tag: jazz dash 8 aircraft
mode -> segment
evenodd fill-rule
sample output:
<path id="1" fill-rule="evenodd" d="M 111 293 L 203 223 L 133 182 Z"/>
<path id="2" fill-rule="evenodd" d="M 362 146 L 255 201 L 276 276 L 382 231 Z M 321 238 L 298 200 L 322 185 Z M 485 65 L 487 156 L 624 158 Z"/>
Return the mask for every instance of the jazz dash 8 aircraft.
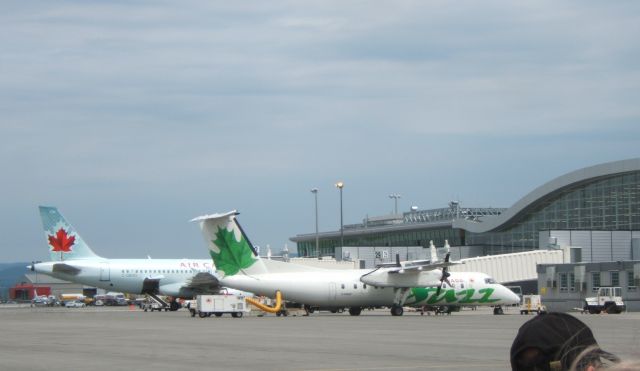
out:
<path id="1" fill-rule="evenodd" d="M 403 306 L 446 305 L 468 305 L 493 306 L 495 315 L 503 312 L 501 306 L 519 303 L 519 297 L 506 287 L 497 283 L 486 274 L 475 272 L 448 272 L 447 267 L 451 265 L 448 254 L 443 262 L 422 261 L 398 262 L 371 269 L 330 270 L 271 260 L 261 259 L 236 220 L 237 211 L 202 216 L 191 220 L 199 223 L 203 236 L 216 267 L 219 281 L 224 286 L 272 297 L 280 290 L 286 300 L 304 304 L 311 307 L 334 308 L 349 307 L 350 315 L 359 315 L 363 307 L 390 307 L 392 316 L 403 315 Z"/>
<path id="2" fill-rule="evenodd" d="M 50 261 L 35 263 L 30 266 L 31 270 L 60 279 L 107 290 L 136 294 L 166 295 L 176 298 L 191 298 L 197 294 L 218 292 L 221 288 L 215 276 L 215 269 L 210 259 L 106 259 L 95 254 L 73 227 L 55 207 L 40 206 L 39 210 L 50 253 Z M 171 310 L 177 309 L 174 300 L 171 304 Z"/>

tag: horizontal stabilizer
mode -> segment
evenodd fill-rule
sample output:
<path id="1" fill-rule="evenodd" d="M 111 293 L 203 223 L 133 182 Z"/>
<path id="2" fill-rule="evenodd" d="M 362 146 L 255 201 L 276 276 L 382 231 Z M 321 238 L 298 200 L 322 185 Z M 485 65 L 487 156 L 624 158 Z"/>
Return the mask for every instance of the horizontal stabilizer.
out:
<path id="1" fill-rule="evenodd" d="M 222 219 L 228 217 L 232 215 L 238 215 L 238 212 L 235 210 L 224 213 L 214 214 L 210 214 L 197 217 L 190 220 L 192 222 L 199 222 L 208 220 L 213 219 Z"/>
<path id="2" fill-rule="evenodd" d="M 71 275 L 78 275 L 81 271 L 82 270 L 78 268 L 64 263 L 57 263 L 53 265 L 52 270 L 53 273 L 61 273 Z"/>

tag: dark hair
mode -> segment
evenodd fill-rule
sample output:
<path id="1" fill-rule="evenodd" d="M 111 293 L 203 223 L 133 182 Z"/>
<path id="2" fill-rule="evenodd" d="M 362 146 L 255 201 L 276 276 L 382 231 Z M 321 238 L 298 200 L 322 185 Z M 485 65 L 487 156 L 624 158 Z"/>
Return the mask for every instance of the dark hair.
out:
<path id="1" fill-rule="evenodd" d="M 568 370 L 573 366 L 578 371 L 589 365 L 599 365 L 602 357 L 615 362 L 620 360 L 616 356 L 601 349 L 598 345 L 590 329 L 582 322 L 573 316 L 565 313 L 553 313 L 541 314 L 528 321 L 521 326 L 511 348 L 511 365 L 513 371 L 534 370 Z"/>

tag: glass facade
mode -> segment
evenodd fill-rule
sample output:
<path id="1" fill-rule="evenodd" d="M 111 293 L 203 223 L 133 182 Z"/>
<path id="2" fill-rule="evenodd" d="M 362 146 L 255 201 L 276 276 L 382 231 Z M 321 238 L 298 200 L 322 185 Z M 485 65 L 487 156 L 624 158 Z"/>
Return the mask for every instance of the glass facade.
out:
<path id="1" fill-rule="evenodd" d="M 525 213 L 518 219 L 513 221 L 503 230 L 484 233 L 466 233 L 467 245 L 484 246 L 486 254 L 494 254 L 525 251 L 538 248 L 539 231 L 544 230 L 640 230 L 640 171 L 600 179 L 566 188 L 551 196 L 538 202 L 535 208 Z"/>
<path id="2" fill-rule="evenodd" d="M 441 228 L 437 229 L 430 229 L 398 231 L 360 234 L 356 236 L 344 236 L 344 246 L 419 246 L 428 247 L 431 239 L 438 248 L 444 246 L 445 240 L 448 240 L 450 245 L 455 246 L 464 245 L 464 234 L 462 230 L 449 228 Z M 321 256 L 333 256 L 335 253 L 335 247 L 340 246 L 340 236 L 329 238 L 320 238 L 319 243 Z M 315 240 L 301 241 L 297 243 L 297 247 L 299 256 L 312 257 L 316 257 L 315 248 Z"/>
<path id="3" fill-rule="evenodd" d="M 640 231 L 640 170 L 587 179 L 575 184 L 555 190 L 535 201 L 513 218 L 495 230 L 481 233 L 474 233 L 446 226 L 446 222 L 461 218 L 472 220 L 479 218 L 490 218 L 501 213 L 505 209 L 462 209 L 456 203 L 455 207 L 406 213 L 403 220 L 398 223 L 398 227 L 404 227 L 415 222 L 415 228 L 400 228 L 377 231 L 372 222 L 345 227 L 344 246 L 428 246 L 431 239 L 437 247 L 443 246 L 446 238 L 452 246 L 481 246 L 485 255 L 492 255 L 533 250 L 539 248 L 539 231 L 558 230 L 627 231 Z M 320 236 L 320 255 L 333 257 L 335 248 L 340 246 L 340 236 L 333 233 L 332 237 Z M 297 241 L 299 256 L 316 257 L 315 240 L 311 235 L 306 235 Z"/>

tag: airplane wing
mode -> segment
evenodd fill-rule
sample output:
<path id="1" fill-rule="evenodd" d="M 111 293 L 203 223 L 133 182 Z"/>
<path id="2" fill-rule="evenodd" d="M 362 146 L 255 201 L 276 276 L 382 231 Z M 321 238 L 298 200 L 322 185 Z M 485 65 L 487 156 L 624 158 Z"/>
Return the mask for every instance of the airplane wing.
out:
<path id="1" fill-rule="evenodd" d="M 402 262 L 397 261 L 393 264 L 385 264 L 366 274 L 360 278 L 361 282 L 371 285 L 381 287 L 409 288 L 410 287 L 433 287 L 440 286 L 449 274 L 445 271 L 450 266 L 462 263 L 449 261 L 449 256 L 447 256 L 444 261 L 431 263 L 429 260 L 421 260 Z"/>
<path id="2" fill-rule="evenodd" d="M 81 271 L 82 270 L 78 268 L 64 263 L 55 263 L 52 268 L 52 272 L 57 273 L 62 273 L 72 275 L 78 275 Z"/>
<path id="3" fill-rule="evenodd" d="M 188 288 L 200 293 L 207 293 L 216 292 L 220 290 L 221 286 L 218 279 L 213 275 L 209 273 L 204 272 L 200 272 L 188 280 L 184 286 L 186 288 Z"/>
<path id="4" fill-rule="evenodd" d="M 425 261 L 412 261 L 401 263 L 401 266 L 396 266 L 388 270 L 389 273 L 398 273 L 402 274 L 407 273 L 409 274 L 413 272 L 425 271 L 444 268 L 444 267 L 448 267 L 453 265 L 464 264 L 464 262 L 441 262 L 431 263 L 427 260 Z"/>

